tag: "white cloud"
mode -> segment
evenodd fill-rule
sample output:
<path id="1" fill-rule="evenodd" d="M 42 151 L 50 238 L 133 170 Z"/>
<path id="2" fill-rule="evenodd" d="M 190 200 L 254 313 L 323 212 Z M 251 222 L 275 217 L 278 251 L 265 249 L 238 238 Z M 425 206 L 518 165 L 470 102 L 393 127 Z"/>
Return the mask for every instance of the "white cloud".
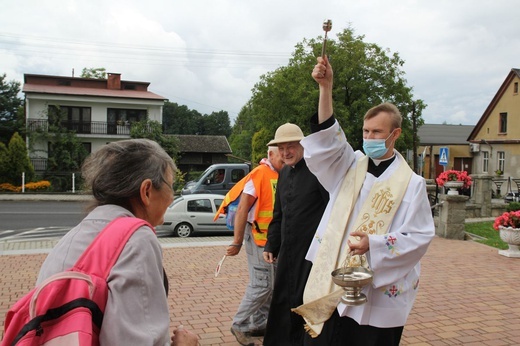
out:
<path id="1" fill-rule="evenodd" d="M 121 73 L 123 79 L 150 82 L 150 90 L 202 113 L 225 110 L 234 118 L 251 96 L 251 90 L 261 75 L 286 64 L 296 44 L 306 38 L 314 38 L 323 34 L 321 22 L 329 17 L 333 22 L 332 38 L 350 24 L 365 40 L 398 53 L 405 62 L 403 69 L 416 97 L 424 100 L 428 106 L 423 114 L 426 122 L 475 124 L 512 68 L 519 67 L 520 45 L 520 23 L 515 12 L 516 4 L 513 0 L 454 1 L 444 0 L 435 1 L 403 0 L 390 2 L 382 0 L 364 2 L 349 0 L 331 0 L 319 3 L 308 0 L 251 0 L 245 1 L 235 0 L 147 1 L 123 0 L 101 1 L 49 0 L 45 1 L 28 0 L 20 2 L 7 2 L 0 13 L 0 73 L 6 73 L 8 79 L 23 81 L 23 73 L 70 75 L 73 68 L 78 76 L 84 67 L 105 67 L 107 71 Z"/>

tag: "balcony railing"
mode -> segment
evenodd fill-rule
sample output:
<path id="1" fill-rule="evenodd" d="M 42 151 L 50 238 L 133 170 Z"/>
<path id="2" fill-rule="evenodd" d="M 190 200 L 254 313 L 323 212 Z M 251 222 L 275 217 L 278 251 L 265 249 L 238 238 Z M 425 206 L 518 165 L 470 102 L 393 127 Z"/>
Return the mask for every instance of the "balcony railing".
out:
<path id="1" fill-rule="evenodd" d="M 100 134 L 123 135 L 130 135 L 131 124 L 127 124 L 121 123 L 122 124 L 97 121 L 86 122 L 64 121 L 60 123 L 62 127 L 79 134 Z M 44 131 L 48 131 L 49 128 L 48 119 L 30 119 L 27 120 L 27 126 L 29 131 L 34 131 L 39 130 Z"/>
<path id="2" fill-rule="evenodd" d="M 39 172 L 44 171 L 47 169 L 47 158 L 31 158 L 30 160 L 35 170 L 35 171 Z"/>

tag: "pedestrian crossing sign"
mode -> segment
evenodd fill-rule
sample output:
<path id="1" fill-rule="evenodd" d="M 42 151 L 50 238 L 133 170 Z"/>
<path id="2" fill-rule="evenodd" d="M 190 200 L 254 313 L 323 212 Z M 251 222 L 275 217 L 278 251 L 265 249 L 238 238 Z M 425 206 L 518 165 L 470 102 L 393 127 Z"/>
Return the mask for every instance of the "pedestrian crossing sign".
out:
<path id="1" fill-rule="evenodd" d="M 439 164 L 444 166 L 448 165 L 449 153 L 448 147 L 442 147 L 440 148 L 439 157 Z"/>

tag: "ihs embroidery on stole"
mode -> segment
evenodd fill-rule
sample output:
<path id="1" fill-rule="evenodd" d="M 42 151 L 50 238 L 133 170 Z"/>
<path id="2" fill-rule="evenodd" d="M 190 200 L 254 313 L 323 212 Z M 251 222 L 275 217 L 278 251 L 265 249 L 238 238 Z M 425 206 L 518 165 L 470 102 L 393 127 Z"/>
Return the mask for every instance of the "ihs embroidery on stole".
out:
<path id="1" fill-rule="evenodd" d="M 383 213 L 387 214 L 390 213 L 395 204 L 394 200 L 394 196 L 391 192 L 390 187 L 382 189 L 376 194 L 372 200 L 372 204 L 371 206 L 374 211 L 374 217 L 378 217 L 378 215 Z"/>
<path id="2" fill-rule="evenodd" d="M 364 213 L 362 216 L 362 221 L 360 226 L 355 230 L 364 232 L 370 234 L 380 234 L 382 229 L 385 225 L 384 216 L 390 213 L 395 204 L 393 197 L 394 197 L 389 187 L 385 188 L 381 188 L 379 192 L 375 193 L 370 205 L 371 209 L 372 209 L 370 213 Z"/>

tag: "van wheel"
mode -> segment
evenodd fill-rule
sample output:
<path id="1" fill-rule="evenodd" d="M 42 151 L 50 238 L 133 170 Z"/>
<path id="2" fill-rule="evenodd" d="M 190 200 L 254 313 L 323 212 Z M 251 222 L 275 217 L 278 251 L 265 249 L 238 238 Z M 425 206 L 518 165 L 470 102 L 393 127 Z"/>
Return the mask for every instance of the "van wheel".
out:
<path id="1" fill-rule="evenodd" d="M 183 238 L 191 236 L 193 232 L 193 228 L 190 224 L 186 223 L 182 223 L 178 225 L 177 225 L 174 230 L 174 235 L 178 237 L 182 237 Z"/>

